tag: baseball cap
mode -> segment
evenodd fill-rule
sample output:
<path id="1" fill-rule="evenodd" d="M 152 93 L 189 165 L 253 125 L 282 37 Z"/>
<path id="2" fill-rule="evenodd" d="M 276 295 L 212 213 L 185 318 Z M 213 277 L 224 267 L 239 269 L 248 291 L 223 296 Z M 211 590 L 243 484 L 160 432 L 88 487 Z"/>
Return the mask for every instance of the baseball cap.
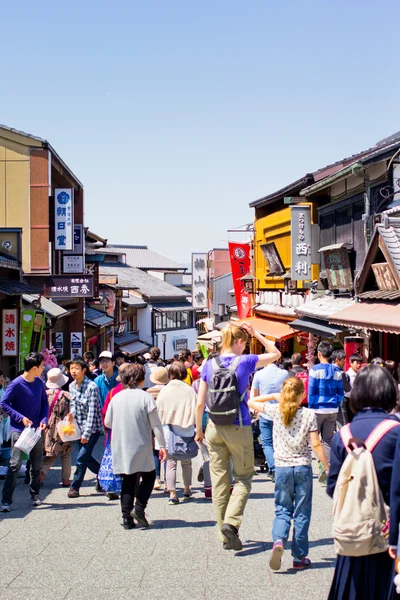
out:
<path id="1" fill-rule="evenodd" d="M 151 354 L 150 353 L 146 353 L 142 356 L 144 356 L 144 359 L 149 360 L 151 358 Z"/>
<path id="2" fill-rule="evenodd" d="M 112 360 L 113 356 L 111 352 L 109 351 L 104 351 L 99 355 L 99 359 L 104 358 Z"/>

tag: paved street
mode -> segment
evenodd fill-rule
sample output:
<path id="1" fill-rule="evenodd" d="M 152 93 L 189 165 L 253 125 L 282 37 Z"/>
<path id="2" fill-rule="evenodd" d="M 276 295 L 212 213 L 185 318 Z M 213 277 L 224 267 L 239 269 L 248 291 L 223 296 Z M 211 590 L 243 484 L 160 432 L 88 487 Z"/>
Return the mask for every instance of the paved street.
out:
<path id="1" fill-rule="evenodd" d="M 193 500 L 170 507 L 163 492 L 153 492 L 147 512 L 153 523 L 149 530 L 124 531 L 120 523 L 119 503 L 109 501 L 102 495 L 96 493 L 89 473 L 79 500 L 68 500 L 65 489 L 57 488 L 60 472 L 59 464 L 51 472 L 42 493 L 43 505 L 37 509 L 28 509 L 28 489 L 19 478 L 12 513 L 0 516 L 1 568 L 0 600 L 42 600 L 49 597 L 59 600 L 147 599 L 178 600 L 196 599 L 265 600 L 276 598 L 291 600 L 301 597 L 308 599 L 326 599 L 333 571 L 334 554 L 330 531 L 331 501 L 316 481 L 311 532 L 310 556 L 314 568 L 299 573 L 291 569 L 290 551 L 285 551 L 282 570 L 278 573 L 270 572 L 267 559 L 271 546 L 271 524 L 273 517 L 273 487 L 263 475 L 256 475 L 241 534 L 245 549 L 239 553 L 224 551 L 216 536 L 211 501 L 205 500 L 195 479 Z"/>

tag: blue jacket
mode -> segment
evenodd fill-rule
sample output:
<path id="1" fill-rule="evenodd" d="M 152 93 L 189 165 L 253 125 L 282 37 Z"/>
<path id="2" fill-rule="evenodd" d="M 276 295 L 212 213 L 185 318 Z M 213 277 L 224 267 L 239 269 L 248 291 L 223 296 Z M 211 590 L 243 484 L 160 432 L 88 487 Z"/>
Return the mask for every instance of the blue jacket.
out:
<path id="1" fill-rule="evenodd" d="M 312 409 L 319 409 L 323 408 L 327 409 L 337 410 L 344 398 L 344 393 L 342 379 L 342 371 L 335 365 L 328 363 L 321 363 L 311 368 L 309 372 L 308 389 L 308 406 Z"/>
<path id="2" fill-rule="evenodd" d="M 380 487 L 386 504 L 390 506 L 390 517 L 391 522 L 389 544 L 396 547 L 398 539 L 398 527 L 400 515 L 400 426 L 389 431 L 373 450 L 372 454 Z M 381 409 L 366 409 L 359 412 L 354 418 L 350 426 L 352 435 L 360 440 L 365 441 L 375 427 L 382 421 L 389 418 L 396 419 L 396 417 L 391 416 Z M 336 433 L 333 438 L 331 447 L 330 464 L 327 486 L 327 492 L 332 498 L 341 467 L 347 456 L 347 452 L 343 445 L 340 433 Z M 391 490 L 391 481 L 393 482 Z"/>
<path id="3" fill-rule="evenodd" d="M 109 392 L 118 385 L 117 376 L 118 378 L 118 370 L 114 370 L 112 377 L 108 379 L 104 373 L 95 378 L 94 382 L 99 389 L 100 401 L 102 409 L 103 408 L 106 398 Z"/>

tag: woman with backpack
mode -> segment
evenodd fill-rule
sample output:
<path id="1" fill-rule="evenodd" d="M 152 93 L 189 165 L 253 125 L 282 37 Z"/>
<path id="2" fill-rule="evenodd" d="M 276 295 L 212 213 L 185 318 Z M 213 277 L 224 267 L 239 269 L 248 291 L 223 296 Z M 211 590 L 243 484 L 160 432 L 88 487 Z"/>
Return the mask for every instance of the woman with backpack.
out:
<path id="1" fill-rule="evenodd" d="M 172 444 L 173 436 L 178 436 L 185 441 L 189 440 L 190 449 L 197 453 L 198 449 L 194 442 L 194 433 L 196 398 L 196 394 L 192 387 L 186 384 L 187 370 L 183 363 L 179 361 L 174 361 L 168 372 L 170 380 L 168 384 L 160 390 L 157 400 L 157 409 L 164 431 L 168 452 L 166 467 L 166 481 L 169 494 L 169 505 L 175 505 L 180 503 L 176 491 L 176 482 L 177 460 L 181 463 L 184 487 L 183 498 L 188 500 L 191 496 L 192 468 L 192 454 L 184 455 L 179 459 Z"/>
<path id="2" fill-rule="evenodd" d="M 222 332 L 222 344 L 220 357 L 206 361 L 202 371 L 196 410 L 196 441 L 203 441 L 202 419 L 207 401 L 209 419 L 205 435 L 210 456 L 210 466 L 212 486 L 212 496 L 219 535 L 225 549 L 242 550 L 242 544 L 238 532 L 249 495 L 254 471 L 254 455 L 251 419 L 247 404 L 247 395 L 250 376 L 255 370 L 278 360 L 281 354 L 273 343 L 254 331 L 248 323 L 237 325 L 231 322 Z M 252 335 L 265 347 L 265 353 L 258 355 L 243 353 Z M 234 487 L 231 495 L 231 478 L 230 473 L 231 461 L 233 466 Z"/>
<path id="3" fill-rule="evenodd" d="M 271 394 L 248 401 L 250 408 L 268 415 L 273 421 L 273 439 L 275 454 L 275 518 L 272 531 L 274 545 L 269 563 L 272 570 L 279 570 L 285 544 L 289 536 L 291 523 L 293 518 L 293 537 L 292 544 L 293 568 L 299 570 L 311 567 L 311 561 L 307 556 L 309 548 L 308 533 L 311 518 L 313 474 L 310 442 L 315 453 L 327 472 L 329 467 L 319 436 L 315 413 L 302 405 L 304 397 L 304 385 L 301 379 L 291 376 L 283 382 L 281 394 Z M 280 404 L 271 404 L 276 399 Z"/>
<path id="4" fill-rule="evenodd" d="M 360 370 L 354 382 L 350 398 L 350 406 L 355 415 L 351 423 L 342 428 L 333 438 L 329 473 L 327 485 L 327 494 L 334 498 L 334 537 L 337 554 L 336 567 L 328 600 L 370 600 L 385 599 L 392 590 L 392 576 L 393 560 L 387 551 L 387 517 L 384 505 L 390 506 L 390 488 L 396 445 L 400 435 L 400 423 L 388 413 L 395 407 L 398 393 L 396 384 L 389 372 L 377 365 L 370 365 Z M 390 531 L 389 545 L 396 546 L 398 533 L 393 525 Z M 371 456 L 370 466 L 367 477 L 365 473 Z M 362 480 L 362 495 L 358 482 Z M 364 471 L 359 470 L 364 464 Z M 363 445 L 361 449 L 354 449 Z"/>

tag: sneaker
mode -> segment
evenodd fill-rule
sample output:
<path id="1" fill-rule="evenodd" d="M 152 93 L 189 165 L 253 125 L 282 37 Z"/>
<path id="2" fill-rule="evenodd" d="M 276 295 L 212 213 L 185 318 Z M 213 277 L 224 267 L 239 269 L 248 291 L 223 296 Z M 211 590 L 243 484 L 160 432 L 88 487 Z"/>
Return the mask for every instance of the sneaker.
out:
<path id="1" fill-rule="evenodd" d="M 95 489 L 96 492 L 104 492 L 104 491 L 99 482 L 98 478 L 96 478 L 96 482 Z"/>
<path id="2" fill-rule="evenodd" d="M 168 488 L 165 484 L 163 491 L 164 494 L 168 494 L 169 492 Z"/>
<path id="3" fill-rule="evenodd" d="M 204 482 L 204 476 L 203 465 L 202 465 L 199 470 L 197 478 L 197 481 L 201 483 Z"/>
<path id="4" fill-rule="evenodd" d="M 117 493 L 109 492 L 105 494 L 107 495 L 106 496 L 110 501 L 113 500 L 117 500 L 119 499 L 119 495 Z"/>
<path id="5" fill-rule="evenodd" d="M 43 503 L 38 495 L 33 495 L 31 498 L 31 505 L 36 507 L 41 505 Z"/>
<path id="6" fill-rule="evenodd" d="M 0 507 L 0 512 L 10 512 L 10 504 L 3 502 Z"/>
<path id="7" fill-rule="evenodd" d="M 284 548 L 283 543 L 281 540 L 277 540 L 273 545 L 273 547 L 269 563 L 270 568 L 273 570 L 279 570 L 281 566 L 282 554 L 283 556 Z"/>
<path id="8" fill-rule="evenodd" d="M 191 490 L 187 492 L 184 492 L 183 494 L 183 498 L 186 499 L 190 499 L 192 495 L 193 492 Z"/>
<path id="9" fill-rule="evenodd" d="M 123 521 L 123 528 L 126 530 L 130 530 L 134 528 L 135 526 L 134 520 L 131 518 L 124 518 Z"/>
<path id="10" fill-rule="evenodd" d="M 310 567 L 311 565 L 311 561 L 310 559 L 305 557 L 300 560 L 293 560 L 293 568 L 295 569 L 302 570 Z"/>
<path id="11" fill-rule="evenodd" d="M 162 485 L 160 481 L 161 480 L 156 479 L 155 482 L 153 489 L 156 490 L 160 490 L 162 489 Z"/>
<path id="12" fill-rule="evenodd" d="M 79 491 L 76 490 L 72 488 L 70 488 L 67 495 L 69 499 L 70 498 L 78 498 L 79 496 Z"/>
<path id="13" fill-rule="evenodd" d="M 175 497 L 170 497 L 169 500 L 169 505 L 175 505 L 179 504 L 179 498 Z"/>
<path id="14" fill-rule="evenodd" d="M 131 513 L 132 518 L 136 520 L 139 526 L 143 528 L 147 528 L 149 527 L 149 523 L 146 518 L 144 509 L 143 508 L 139 506 L 135 506 Z"/>
<path id="15" fill-rule="evenodd" d="M 267 475 L 267 478 L 270 482 L 275 483 L 275 473 L 274 471 L 270 471 Z"/>
<path id="16" fill-rule="evenodd" d="M 242 550 L 243 546 L 241 541 L 239 537 L 237 528 L 227 523 L 222 524 L 221 533 L 227 540 L 231 545 L 233 550 L 238 551 Z"/>
<path id="17" fill-rule="evenodd" d="M 226 550 L 232 550 L 233 548 L 230 542 L 223 542 L 223 549 Z"/>

